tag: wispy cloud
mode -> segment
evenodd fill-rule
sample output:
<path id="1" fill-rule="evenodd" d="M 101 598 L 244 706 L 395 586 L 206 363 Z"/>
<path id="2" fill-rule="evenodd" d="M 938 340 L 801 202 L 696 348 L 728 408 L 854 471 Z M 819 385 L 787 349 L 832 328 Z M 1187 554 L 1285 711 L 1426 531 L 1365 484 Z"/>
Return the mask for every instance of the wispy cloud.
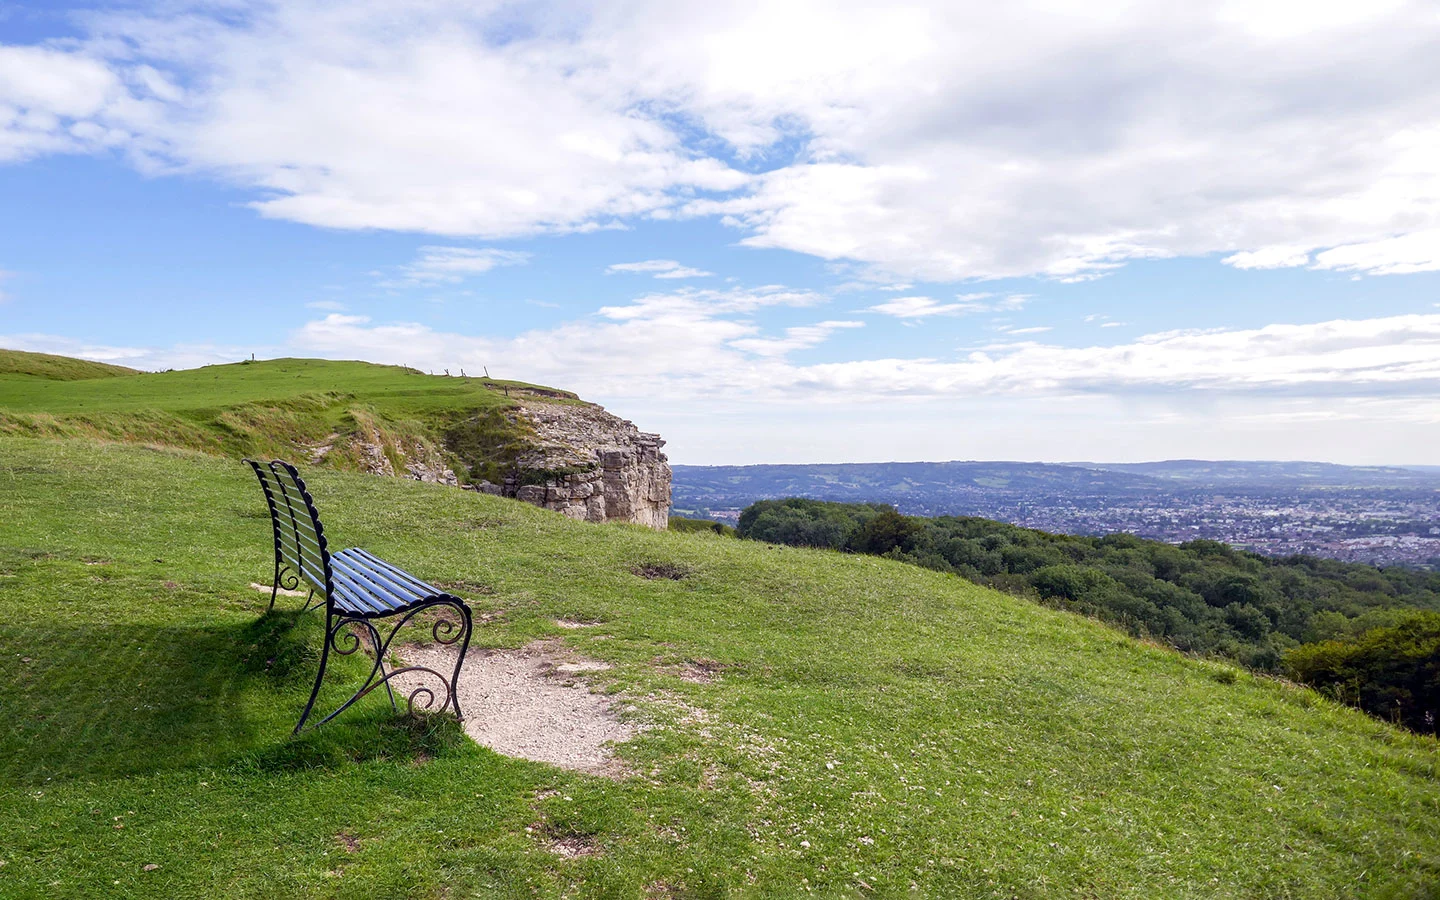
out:
<path id="1" fill-rule="evenodd" d="M 747 338 L 731 341 L 730 346 L 743 351 L 765 357 L 782 357 L 792 352 L 817 346 L 825 341 L 835 330 L 863 328 L 864 322 L 844 320 L 828 320 L 811 325 L 787 328 L 783 338 Z"/>
<path id="2" fill-rule="evenodd" d="M 475 248 L 452 246 L 425 246 L 420 248 L 418 259 L 401 268 L 399 278 L 386 278 L 380 284 L 385 287 L 428 286 L 459 283 L 470 277 L 484 273 L 501 266 L 525 265 L 532 256 L 527 252 L 488 248 Z"/>
<path id="3" fill-rule="evenodd" d="M 1310 262 L 1310 254 L 1308 249 L 1285 246 L 1278 246 L 1237 253 L 1222 259 L 1222 263 L 1243 270 L 1286 268 L 1304 266 Z"/>
<path id="4" fill-rule="evenodd" d="M 807 298 L 773 290 L 761 293 L 657 295 L 605 310 L 602 315 L 502 340 L 438 332 L 421 325 L 377 325 L 364 318 L 333 315 L 304 327 L 294 338 L 298 351 L 399 361 L 394 355 L 404 346 L 407 361 L 422 360 L 432 368 L 482 365 L 540 383 L 585 384 L 598 395 L 677 400 L 707 395 L 758 402 L 863 403 L 898 397 L 943 399 L 982 396 L 1184 396 L 1237 393 L 1291 397 L 1367 396 L 1381 398 L 1440 394 L 1440 314 L 1274 325 L 1253 329 L 1156 332 L 1124 343 L 1070 346 L 1031 341 L 992 345 L 950 358 L 860 358 L 804 365 L 791 364 L 783 358 L 855 323 L 827 320 L 771 338 L 744 316 L 765 304 L 807 305 Z"/>
<path id="5" fill-rule="evenodd" d="M 982 313 L 1020 310 L 1030 299 L 1029 295 L 1015 294 L 1001 296 L 991 293 L 983 292 L 958 295 L 953 302 L 940 302 L 925 296 L 902 297 L 866 308 L 864 311 L 878 313 L 908 320 L 921 319 L 936 316 L 957 316 Z"/>
<path id="6" fill-rule="evenodd" d="M 1083 321 L 1088 324 L 1094 324 L 1101 328 L 1109 328 L 1120 327 L 1129 323 L 1111 320 L 1111 316 L 1104 314 L 1089 314 L 1084 317 Z"/>
<path id="7" fill-rule="evenodd" d="M 338 312 L 342 312 L 346 310 L 346 305 L 338 301 L 328 300 L 309 301 L 304 305 L 307 308 L 325 311 Z"/>
<path id="8" fill-rule="evenodd" d="M 714 273 L 685 266 L 674 260 L 655 259 L 629 263 L 612 264 L 606 268 L 606 274 L 627 273 L 645 273 L 659 279 L 683 279 L 714 276 Z"/>
<path id="9" fill-rule="evenodd" d="M 1002 327 L 1000 330 L 1006 334 L 1013 335 L 1021 335 L 1045 333 L 1053 330 L 1053 326 L 1032 326 L 1030 327 Z"/>
<path id="10" fill-rule="evenodd" d="M 1440 271 L 1440 227 L 1369 242 L 1340 246 L 1317 253 L 1313 267 L 1317 269 L 1367 273 L 1374 275 L 1412 274 L 1423 272 Z"/>

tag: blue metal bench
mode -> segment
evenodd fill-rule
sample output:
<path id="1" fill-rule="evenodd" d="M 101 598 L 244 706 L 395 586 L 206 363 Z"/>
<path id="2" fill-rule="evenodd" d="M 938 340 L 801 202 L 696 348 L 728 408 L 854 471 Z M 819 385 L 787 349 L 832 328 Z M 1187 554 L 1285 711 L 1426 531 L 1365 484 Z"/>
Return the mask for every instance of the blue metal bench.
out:
<path id="1" fill-rule="evenodd" d="M 350 698 L 315 724 L 322 725 L 383 684 L 395 711 L 399 709 L 391 680 L 404 673 L 436 677 L 443 686 L 444 702 L 435 710 L 436 691 L 422 684 L 407 696 L 407 708 L 440 711 L 450 708 L 463 720 L 455 688 L 471 636 L 472 614 L 467 604 L 460 598 L 436 588 L 361 549 L 350 548 L 331 555 L 313 499 L 295 467 L 279 459 L 268 463 L 245 459 L 258 476 L 272 517 L 275 563 L 270 610 L 280 589 L 295 590 L 303 583 L 309 588 L 305 609 L 325 607 L 326 632 L 314 688 L 293 733 L 301 732 L 318 699 L 330 652 L 350 656 L 368 642 L 375 661 L 365 682 Z M 385 661 L 392 640 L 401 628 L 426 609 L 441 611 L 430 629 L 435 642 L 461 646 L 451 678 L 422 665 L 387 669 Z M 376 621 L 398 616 L 398 620 L 382 640 Z"/>

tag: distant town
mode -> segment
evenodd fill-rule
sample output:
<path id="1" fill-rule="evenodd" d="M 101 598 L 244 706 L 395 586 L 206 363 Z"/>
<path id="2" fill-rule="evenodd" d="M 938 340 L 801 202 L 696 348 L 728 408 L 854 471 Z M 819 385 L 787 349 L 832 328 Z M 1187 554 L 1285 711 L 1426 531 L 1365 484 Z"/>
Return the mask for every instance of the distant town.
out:
<path id="1" fill-rule="evenodd" d="M 1440 568 L 1440 471 L 1428 468 L 1332 466 L 1324 464 L 1175 461 L 1163 463 L 1106 465 L 975 462 L 722 467 L 675 466 L 674 514 L 734 522 L 744 507 L 755 500 L 789 496 L 891 504 L 906 514 L 980 516 L 1052 532 L 1089 535 L 1123 532 L 1175 543 L 1202 538 L 1221 541 L 1267 555 L 1307 554 L 1380 566 Z"/>

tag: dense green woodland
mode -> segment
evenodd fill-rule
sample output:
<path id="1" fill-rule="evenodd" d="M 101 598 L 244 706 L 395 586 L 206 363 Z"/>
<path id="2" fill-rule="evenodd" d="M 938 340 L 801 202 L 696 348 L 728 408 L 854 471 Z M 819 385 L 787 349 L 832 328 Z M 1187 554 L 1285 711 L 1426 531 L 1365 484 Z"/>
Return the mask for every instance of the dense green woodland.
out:
<path id="1" fill-rule="evenodd" d="M 879 555 L 938 570 L 1105 621 L 1187 652 L 1230 657 L 1263 672 L 1286 672 L 1380 716 L 1433 733 L 1440 698 L 1440 573 L 1370 567 L 1307 556 L 1267 558 L 1204 539 L 1175 546 L 1120 533 L 1099 538 L 1052 534 L 981 518 L 902 516 L 889 506 L 788 499 L 760 501 L 745 509 L 739 520 L 740 536 L 769 542 Z"/>

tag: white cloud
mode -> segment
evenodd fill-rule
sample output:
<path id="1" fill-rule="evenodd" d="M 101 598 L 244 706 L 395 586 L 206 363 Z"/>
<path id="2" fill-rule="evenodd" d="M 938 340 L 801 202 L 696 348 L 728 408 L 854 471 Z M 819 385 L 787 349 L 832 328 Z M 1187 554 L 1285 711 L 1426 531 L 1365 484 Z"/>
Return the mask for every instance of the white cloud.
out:
<path id="1" fill-rule="evenodd" d="M 117 75 L 103 62 L 78 53 L 38 47 L 0 45 L 0 162 L 17 162 L 45 153 L 81 151 L 128 142 L 130 135 L 101 123 L 106 114 L 129 107 L 132 114 L 140 111 Z"/>
<path id="2" fill-rule="evenodd" d="M 402 268 L 400 279 L 387 279 L 381 283 L 386 286 L 433 285 L 445 283 L 458 283 L 469 277 L 487 272 L 496 267 L 526 264 L 531 257 L 530 253 L 492 248 L 476 248 L 445 246 L 426 246 L 420 248 L 418 259 Z"/>
<path id="3" fill-rule="evenodd" d="M 295 351 L 406 362 L 436 369 L 488 365 L 494 374 L 577 388 L 592 395 L 650 401 L 722 397 L 752 403 L 861 403 L 901 398 L 1020 397 L 1101 395 L 1195 397 L 1202 393 L 1307 397 L 1366 396 L 1433 396 L 1440 392 L 1440 314 L 1276 325 L 1255 329 L 1162 332 L 1118 344 L 1071 347 L 1029 341 L 993 345 L 953 358 L 880 358 L 798 365 L 784 361 L 785 353 L 815 345 L 839 328 L 854 328 L 859 323 L 828 321 L 788 330 L 783 337 L 766 337 L 744 314 L 769 304 L 803 305 L 806 300 L 775 290 L 763 293 L 688 292 L 653 296 L 603 310 L 599 316 L 504 340 L 442 333 L 420 325 L 376 325 L 362 317 L 333 315 L 304 327 L 294 338 Z"/>
<path id="4" fill-rule="evenodd" d="M 984 310 L 987 306 L 971 301 L 964 301 L 952 303 L 940 303 L 932 298 L 923 296 L 902 297 L 869 307 L 865 310 L 904 319 L 919 319 L 934 316 L 947 316 L 962 315 Z"/>
<path id="5" fill-rule="evenodd" d="M 803 308 L 824 302 L 824 296 L 775 286 L 754 289 L 716 290 L 684 289 L 673 293 L 648 295 L 626 304 L 601 308 L 594 316 L 504 339 L 441 332 L 416 323 L 375 324 L 368 317 L 333 314 L 306 324 L 291 338 L 295 352 L 409 364 L 431 371 L 488 368 L 493 375 L 543 383 L 575 385 L 597 397 L 661 392 L 671 396 L 707 394 L 713 384 L 728 382 L 730 373 L 741 369 L 757 376 L 782 364 L 771 360 L 782 348 L 767 341 L 749 315 L 763 308 L 781 306 Z M 851 327 L 848 323 L 826 322 L 795 330 L 772 341 L 791 344 L 790 350 L 816 344 L 837 327 Z M 762 342 L 748 349 L 734 345 L 748 338 Z"/>
<path id="6" fill-rule="evenodd" d="M 1000 330 L 1008 335 L 1023 335 L 1044 333 L 1053 330 L 1053 326 L 1033 326 L 1029 327 L 1004 327 Z"/>
<path id="7" fill-rule="evenodd" d="M 914 320 L 937 316 L 957 316 L 978 313 L 1020 310 L 1031 299 L 1029 295 L 1015 294 L 998 297 L 992 293 L 981 292 L 957 295 L 953 303 L 941 303 L 929 297 L 921 296 L 902 297 L 869 307 L 864 311 L 878 313 L 908 320 Z"/>
<path id="8" fill-rule="evenodd" d="M 1263 248 L 1259 250 L 1238 253 L 1222 259 L 1222 263 L 1241 269 L 1268 269 L 1298 267 L 1307 265 L 1310 260 L 1309 249 L 1279 246 Z"/>
<path id="9" fill-rule="evenodd" d="M 701 6 L 644 1 L 589 6 L 382 0 L 340 5 L 311 0 L 249 5 L 175 0 L 161 17 L 121 11 L 87 17 L 88 39 L 59 47 L 0 47 L 0 160 L 117 147 L 146 170 L 206 173 L 257 191 L 261 214 L 333 228 L 378 228 L 484 238 L 609 228 L 646 217 L 720 216 L 748 246 L 784 248 L 850 264 L 892 281 L 1042 275 L 1068 282 L 1099 277 L 1132 260 L 1224 253 L 1230 265 L 1260 267 L 1312 258 L 1322 268 L 1380 274 L 1433 270 L 1440 217 L 1440 75 L 1432 64 L 1440 23 L 1429 2 L 1251 2 L 1186 4 L 1101 0 L 1081 6 L 1026 0 L 1008 4 L 919 3 L 905 7 L 726 0 Z"/>
<path id="10" fill-rule="evenodd" d="M 625 273 L 648 273 L 659 279 L 682 279 L 713 276 L 714 273 L 682 265 L 674 260 L 656 259 L 630 263 L 621 263 L 607 266 L 606 274 Z"/>
<path id="11" fill-rule="evenodd" d="M 835 330 L 862 328 L 865 323 L 857 321 L 841 320 L 827 320 L 812 325 L 787 328 L 783 338 L 747 338 L 728 342 L 732 347 L 764 357 L 782 357 L 792 352 L 817 346 L 825 341 Z"/>
<path id="12" fill-rule="evenodd" d="M 45 335 L 0 335 L 0 346 L 78 356 L 146 368 L 196 365 L 260 355 L 319 355 L 407 364 L 430 370 L 489 367 L 493 374 L 576 389 L 588 396 L 677 402 L 720 397 L 747 402 L 859 403 L 905 398 L 1084 396 L 1185 397 L 1239 393 L 1280 397 L 1434 397 L 1440 394 L 1440 313 L 1234 329 L 1188 330 L 1149 334 L 1121 344 L 1066 346 L 1028 341 L 992 345 L 951 358 L 879 358 L 797 365 L 784 361 L 785 353 L 818 345 L 837 330 L 861 327 L 859 321 L 829 320 L 791 328 L 779 337 L 765 336 L 749 315 L 770 305 L 805 308 L 824 298 L 771 286 L 754 290 L 712 291 L 692 290 L 646 296 L 588 317 L 506 338 L 444 332 L 416 323 L 376 323 L 368 317 L 333 313 L 304 325 L 281 347 L 186 345 L 169 348 L 110 346 Z"/>
<path id="13" fill-rule="evenodd" d="M 1344 271 L 1356 271 L 1379 275 L 1440 271 L 1440 227 L 1380 240 L 1343 246 L 1325 251 L 1316 256 L 1314 268 Z"/>

